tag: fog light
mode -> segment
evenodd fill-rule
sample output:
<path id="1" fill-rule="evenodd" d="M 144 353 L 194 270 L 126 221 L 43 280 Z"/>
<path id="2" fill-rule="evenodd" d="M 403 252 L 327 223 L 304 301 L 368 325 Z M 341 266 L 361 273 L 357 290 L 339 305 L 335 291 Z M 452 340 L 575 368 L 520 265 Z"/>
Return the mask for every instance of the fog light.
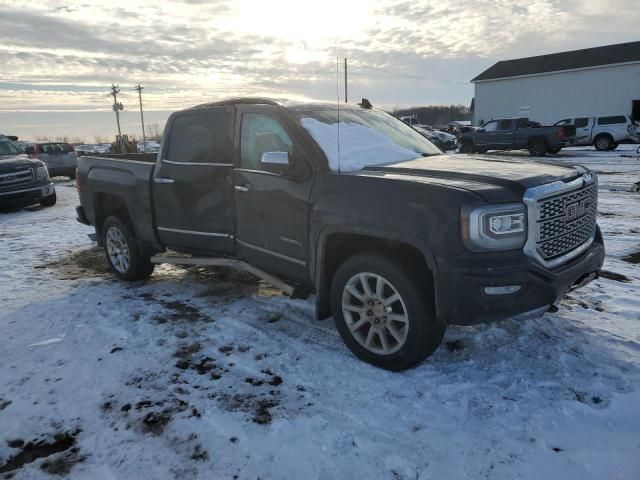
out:
<path id="1" fill-rule="evenodd" d="M 485 294 L 492 295 L 501 295 L 514 293 L 519 291 L 523 287 L 520 285 L 511 285 L 507 286 L 488 286 L 484 287 Z"/>

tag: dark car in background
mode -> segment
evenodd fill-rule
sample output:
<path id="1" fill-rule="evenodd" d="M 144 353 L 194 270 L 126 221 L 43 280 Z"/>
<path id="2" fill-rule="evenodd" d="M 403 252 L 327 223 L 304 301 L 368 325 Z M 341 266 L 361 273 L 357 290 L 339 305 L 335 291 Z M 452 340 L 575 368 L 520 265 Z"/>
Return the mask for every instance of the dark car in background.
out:
<path id="1" fill-rule="evenodd" d="M 484 153 L 489 150 L 515 150 L 524 149 L 528 150 L 531 156 L 543 156 L 549 153 L 557 153 L 563 148 L 571 145 L 575 138 L 575 126 L 568 125 L 560 126 L 544 126 L 527 118 L 505 118 L 492 120 L 484 124 L 478 129 L 462 133 L 459 140 L 461 146 L 460 153 Z"/>
<path id="2" fill-rule="evenodd" d="M 78 163 L 76 151 L 71 144 L 64 142 L 21 142 L 20 144 L 24 152 L 41 160 L 46 164 L 51 177 L 64 176 L 75 180 L 75 171 Z"/>
<path id="3" fill-rule="evenodd" d="M 50 179 L 46 165 L 40 160 L 29 156 L 15 143 L 8 137 L 0 135 L 0 209 L 5 209 L 39 203 L 43 206 L 53 206 L 56 202 L 56 195 L 55 188 Z"/>

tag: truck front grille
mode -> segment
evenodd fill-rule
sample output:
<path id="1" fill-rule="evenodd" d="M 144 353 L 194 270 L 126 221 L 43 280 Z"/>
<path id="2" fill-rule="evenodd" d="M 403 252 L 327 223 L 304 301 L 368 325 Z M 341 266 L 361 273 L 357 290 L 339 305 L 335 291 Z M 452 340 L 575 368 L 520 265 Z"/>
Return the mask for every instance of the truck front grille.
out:
<path id="1" fill-rule="evenodd" d="M 596 226 L 597 204 L 597 183 L 591 174 L 586 174 L 569 184 L 559 182 L 530 189 L 524 197 L 529 210 L 529 238 L 525 247 L 525 253 L 537 259 L 547 266 L 554 266 L 577 255 L 589 245 L 594 237 Z"/>
<path id="2" fill-rule="evenodd" d="M 33 169 L 30 168 L 22 169 L 6 172 L 0 174 L 0 188 L 7 187 L 13 187 L 13 186 L 34 181 L 34 174 Z"/>
<path id="3" fill-rule="evenodd" d="M 539 213 L 538 217 L 539 229 L 539 234 L 536 242 L 542 257 L 546 260 L 552 259 L 565 254 L 580 246 L 592 237 L 595 230 L 597 207 L 597 184 L 591 184 L 576 191 L 570 192 L 554 197 L 539 201 Z"/>

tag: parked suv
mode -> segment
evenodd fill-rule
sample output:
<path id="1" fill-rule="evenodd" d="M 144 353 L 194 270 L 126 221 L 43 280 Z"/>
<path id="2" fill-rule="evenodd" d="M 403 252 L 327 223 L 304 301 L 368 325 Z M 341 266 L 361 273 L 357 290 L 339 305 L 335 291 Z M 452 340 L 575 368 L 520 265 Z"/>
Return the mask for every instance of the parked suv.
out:
<path id="1" fill-rule="evenodd" d="M 629 115 L 611 115 L 610 116 L 590 117 L 574 117 L 561 120 L 555 123 L 556 126 L 563 126 L 570 125 L 575 126 L 576 134 L 574 145 L 593 145 L 599 151 L 603 151 L 614 150 L 622 142 L 634 140 L 636 136 L 638 127 Z"/>
<path id="2" fill-rule="evenodd" d="M 255 273 L 295 297 L 315 293 L 317 319 L 332 316 L 346 345 L 362 360 L 395 371 L 415 365 L 436 350 L 448 324 L 466 325 L 515 316 L 521 318 L 540 316 L 571 289 L 595 279 L 604 259 L 604 244 L 596 222 L 597 177 L 584 167 L 546 164 L 501 157 L 446 155 L 411 127 L 387 113 L 371 108 L 368 102 L 336 108 L 334 104 L 243 98 L 202 105 L 170 115 L 158 157 L 151 161 L 107 157 L 80 157 L 77 182 L 81 206 L 77 208 L 79 222 L 93 225 L 111 271 L 124 280 L 139 280 L 152 274 L 156 263 L 234 266 Z"/>
<path id="3" fill-rule="evenodd" d="M 28 157 L 21 148 L 6 136 L 0 135 L 0 208 L 9 208 L 15 206 L 23 206 L 38 202 L 45 206 L 50 206 L 56 204 L 56 195 L 54 186 L 50 179 L 46 165 L 40 160 Z"/>
<path id="4" fill-rule="evenodd" d="M 78 161 L 76 152 L 73 146 L 68 143 L 60 142 L 33 143 L 29 142 L 21 142 L 22 147 L 26 153 L 42 160 L 47 166 L 51 177 L 61 176 L 65 176 L 71 179 L 75 179 L 75 173 Z"/>

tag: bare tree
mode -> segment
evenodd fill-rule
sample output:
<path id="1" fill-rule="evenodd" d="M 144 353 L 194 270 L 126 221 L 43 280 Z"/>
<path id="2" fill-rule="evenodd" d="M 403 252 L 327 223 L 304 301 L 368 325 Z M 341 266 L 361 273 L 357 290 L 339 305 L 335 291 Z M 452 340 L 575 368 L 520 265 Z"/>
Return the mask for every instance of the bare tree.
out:
<path id="1" fill-rule="evenodd" d="M 95 135 L 94 139 L 95 141 L 95 143 L 99 144 L 110 143 L 108 137 L 101 135 Z"/>
<path id="2" fill-rule="evenodd" d="M 160 125 L 156 122 L 154 123 L 150 123 L 145 126 L 146 136 L 147 140 L 160 141 L 161 139 L 161 133 Z"/>

